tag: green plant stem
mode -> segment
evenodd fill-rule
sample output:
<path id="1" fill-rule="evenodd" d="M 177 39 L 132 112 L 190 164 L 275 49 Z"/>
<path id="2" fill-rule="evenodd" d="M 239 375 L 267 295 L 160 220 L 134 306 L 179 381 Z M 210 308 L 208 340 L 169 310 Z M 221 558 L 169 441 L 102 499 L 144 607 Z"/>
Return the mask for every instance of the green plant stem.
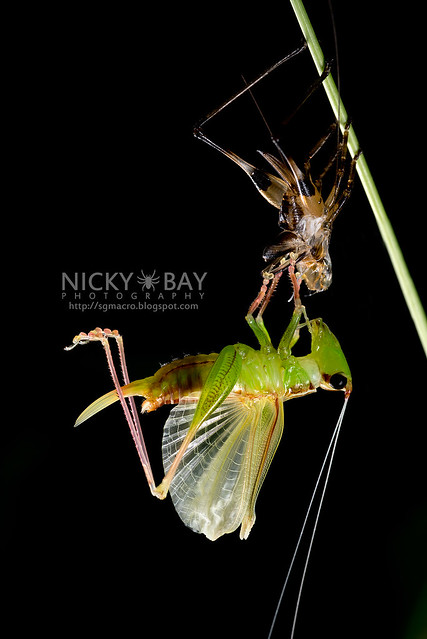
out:
<path id="1" fill-rule="evenodd" d="M 410 275 L 398 242 L 381 200 L 363 153 L 357 161 L 357 171 L 375 218 L 413 321 L 426 354 L 427 356 L 427 319 L 417 291 Z M 289 0 L 294 11 L 307 44 L 319 75 L 323 72 L 325 63 L 324 56 L 303 4 L 302 0 Z M 322 83 L 335 116 L 340 122 L 341 129 L 343 129 L 348 118 L 345 108 L 342 102 L 336 85 L 330 73 Z M 348 147 L 352 158 L 358 152 L 359 144 L 352 126 L 349 132 Z"/>

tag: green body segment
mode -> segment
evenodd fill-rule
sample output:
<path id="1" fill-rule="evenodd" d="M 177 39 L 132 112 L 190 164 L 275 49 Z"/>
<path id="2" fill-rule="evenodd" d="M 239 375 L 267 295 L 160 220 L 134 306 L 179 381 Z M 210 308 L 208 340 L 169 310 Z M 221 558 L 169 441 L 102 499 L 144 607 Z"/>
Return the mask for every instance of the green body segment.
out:
<path id="1" fill-rule="evenodd" d="M 321 319 L 308 322 L 304 325 L 311 335 L 311 352 L 303 357 L 294 357 L 290 350 L 299 337 L 301 309 L 295 311 L 277 349 L 273 347 L 267 331 L 262 323 L 249 316 L 247 320 L 260 344 L 258 351 L 243 344 L 227 346 L 218 354 L 189 356 L 162 367 L 153 375 L 122 387 L 123 396 L 143 396 L 142 412 L 152 411 L 164 404 L 176 404 L 165 424 L 163 436 L 163 457 L 165 476 L 158 489 L 158 496 L 164 497 L 169 491 L 179 516 L 192 529 L 214 539 L 241 526 L 240 538 L 247 538 L 255 520 L 255 502 L 283 432 L 283 401 L 315 392 L 319 387 L 329 390 L 343 390 L 349 395 L 352 383 L 348 364 L 336 338 Z M 119 399 L 117 392 L 112 391 L 95 402 L 79 416 L 76 425 Z M 344 380 L 338 387 L 334 381 L 337 374 Z"/>
<path id="2" fill-rule="evenodd" d="M 175 361 L 163 366 L 153 375 L 130 383 L 122 387 L 123 397 L 138 396 L 146 399 L 143 406 L 143 412 L 149 412 L 155 410 L 163 404 L 176 404 L 184 397 L 194 392 L 201 391 L 204 385 L 209 372 L 218 356 L 215 352 L 208 355 L 189 356 Z M 99 398 L 84 410 L 75 422 L 76 427 L 106 407 L 119 400 L 118 393 L 114 390 Z"/>

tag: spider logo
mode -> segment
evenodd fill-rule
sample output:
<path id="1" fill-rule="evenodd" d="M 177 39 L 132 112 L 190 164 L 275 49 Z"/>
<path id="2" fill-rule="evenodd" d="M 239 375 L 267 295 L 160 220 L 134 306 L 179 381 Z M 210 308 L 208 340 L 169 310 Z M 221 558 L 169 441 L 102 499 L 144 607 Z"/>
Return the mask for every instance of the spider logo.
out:
<path id="1" fill-rule="evenodd" d="M 150 290 L 150 289 L 154 290 L 156 285 L 160 283 L 160 276 L 156 276 L 156 272 L 155 269 L 151 275 L 145 275 L 141 269 L 142 276 L 137 276 L 138 283 L 142 285 L 142 290 Z"/>

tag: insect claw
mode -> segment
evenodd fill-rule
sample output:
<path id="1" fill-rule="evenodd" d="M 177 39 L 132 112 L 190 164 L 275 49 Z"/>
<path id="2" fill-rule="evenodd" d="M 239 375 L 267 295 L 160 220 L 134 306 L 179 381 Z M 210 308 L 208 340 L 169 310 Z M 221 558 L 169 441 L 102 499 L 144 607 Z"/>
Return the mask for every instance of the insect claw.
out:
<path id="1" fill-rule="evenodd" d="M 96 328 L 88 332 L 90 333 L 81 332 L 73 338 L 71 346 L 64 347 L 64 350 L 71 350 L 78 345 L 84 345 L 90 342 L 95 341 L 102 341 L 109 338 L 113 338 L 117 339 L 120 338 L 120 332 L 116 329 L 112 330 L 108 328 L 102 329 L 100 327 L 96 327 Z"/>
<path id="2" fill-rule="evenodd" d="M 323 79 L 327 79 L 325 78 L 330 74 L 334 61 L 334 60 L 332 57 L 330 60 L 326 61 L 324 68 L 324 69 L 321 75 Z"/>
<path id="3" fill-rule="evenodd" d="M 67 351 L 74 349 L 79 343 L 82 335 L 82 333 L 80 334 L 75 336 L 72 341 L 72 344 L 63 348 Z"/>
<path id="4" fill-rule="evenodd" d="M 83 345 L 87 343 L 90 339 L 89 335 L 85 332 L 81 332 L 73 338 L 72 342 L 73 343 L 69 346 L 64 347 L 64 350 L 68 351 L 73 349 L 78 345 L 82 344 Z"/>

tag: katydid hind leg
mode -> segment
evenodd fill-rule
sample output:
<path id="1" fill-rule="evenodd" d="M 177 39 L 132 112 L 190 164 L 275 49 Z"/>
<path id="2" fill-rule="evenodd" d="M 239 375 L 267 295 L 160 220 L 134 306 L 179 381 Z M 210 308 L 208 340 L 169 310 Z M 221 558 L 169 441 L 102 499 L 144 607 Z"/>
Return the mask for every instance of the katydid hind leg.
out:
<path id="1" fill-rule="evenodd" d="M 248 315 L 252 316 L 257 309 L 258 309 L 262 302 L 268 290 L 268 286 L 271 280 L 264 278 L 262 285 L 258 294 L 250 306 L 248 311 Z"/>
<path id="2" fill-rule="evenodd" d="M 109 344 L 109 339 L 115 339 L 118 348 L 124 383 L 128 385 L 129 381 L 124 349 L 123 339 L 117 330 L 103 329 L 97 328 L 87 333 L 81 333 L 75 337 L 71 346 L 65 349 L 70 350 L 76 346 L 76 345 L 99 341 L 103 346 L 113 383 L 131 433 L 142 466 L 150 489 L 153 495 L 157 495 L 156 491 L 154 478 L 148 454 L 143 436 L 138 413 L 133 396 L 125 399 L 123 394 L 111 351 Z M 126 400 L 128 398 L 129 405 Z"/>
<path id="3" fill-rule="evenodd" d="M 196 137 L 209 144 L 212 142 L 206 137 L 202 131 L 203 126 L 245 93 L 250 91 L 253 87 L 266 77 L 276 69 L 286 62 L 297 56 L 305 50 L 307 49 L 307 43 L 304 41 L 302 45 L 280 60 L 272 65 L 253 80 L 245 84 L 245 86 L 222 104 L 211 112 L 194 126 L 193 132 Z"/>
<path id="4" fill-rule="evenodd" d="M 138 410 L 137 410 L 134 397 L 130 395 L 127 399 L 130 405 L 131 411 L 131 421 L 129 421 L 125 410 L 125 413 L 138 454 L 145 473 L 148 484 L 153 495 L 157 495 L 154 478 L 141 427 Z M 126 385 L 130 383 L 130 380 L 127 368 L 123 339 L 121 335 L 117 335 L 116 340 L 121 366 L 124 384 Z M 122 390 L 118 390 L 119 397 L 123 396 Z M 126 399 L 124 403 L 126 404 Z"/>
<path id="5" fill-rule="evenodd" d="M 263 300 L 262 301 L 261 306 L 258 312 L 258 316 L 256 316 L 261 318 L 276 288 L 283 273 L 282 269 L 281 271 L 276 272 L 271 282 L 268 290 Z"/>
<path id="6" fill-rule="evenodd" d="M 330 74 L 332 65 L 331 62 L 327 62 L 321 75 L 317 77 L 307 90 L 303 98 L 299 102 L 292 112 L 282 121 L 282 125 L 287 126 L 294 117 L 304 105 L 317 90 L 318 88 L 322 86 L 323 82 Z"/>
<path id="7" fill-rule="evenodd" d="M 331 209 L 328 214 L 328 220 L 331 225 L 338 215 L 344 205 L 348 200 L 351 194 L 353 188 L 355 177 L 357 161 L 362 153 L 362 150 L 359 150 L 352 160 L 350 166 L 346 187 L 337 198 L 335 204 Z"/>

